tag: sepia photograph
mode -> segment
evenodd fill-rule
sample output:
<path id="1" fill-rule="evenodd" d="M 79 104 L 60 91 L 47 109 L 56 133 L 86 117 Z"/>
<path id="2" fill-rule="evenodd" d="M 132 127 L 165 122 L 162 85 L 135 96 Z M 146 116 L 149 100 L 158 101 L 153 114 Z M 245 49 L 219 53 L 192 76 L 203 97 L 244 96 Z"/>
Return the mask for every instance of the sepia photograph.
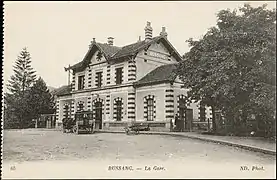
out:
<path id="1" fill-rule="evenodd" d="M 4 1 L 3 10 L 2 82 L 1 153 L 1 179 L 193 179 L 276 179 L 276 1 L 101 1 Z"/>

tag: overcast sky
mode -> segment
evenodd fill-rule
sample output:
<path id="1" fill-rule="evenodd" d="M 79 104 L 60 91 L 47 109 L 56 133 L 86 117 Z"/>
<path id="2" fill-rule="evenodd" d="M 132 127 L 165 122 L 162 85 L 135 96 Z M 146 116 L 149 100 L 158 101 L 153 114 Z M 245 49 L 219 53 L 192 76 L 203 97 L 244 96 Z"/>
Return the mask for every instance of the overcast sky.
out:
<path id="1" fill-rule="evenodd" d="M 37 75 L 42 77 L 46 82 L 48 86 L 58 87 L 67 84 L 67 74 L 64 70 L 64 66 L 72 65 L 82 60 L 88 49 L 88 45 L 94 36 L 98 42 L 106 43 L 109 36 L 114 37 L 114 45 L 119 46 L 123 46 L 137 41 L 139 36 L 144 37 L 144 28 L 149 20 L 153 28 L 153 37 L 159 34 L 162 26 L 165 26 L 168 33 L 168 39 L 179 52 L 182 56 L 189 49 L 185 40 L 191 38 L 198 38 L 206 32 L 208 28 L 216 24 L 216 13 L 220 10 L 229 8 L 232 9 L 242 6 L 244 2 L 177 2 L 54 2 L 4 2 L 4 83 L 6 84 L 8 80 L 13 73 L 13 65 L 19 53 L 23 47 L 27 47 L 32 57 L 32 67 L 37 71 Z M 254 6 L 258 6 L 267 2 L 269 8 L 275 8 L 275 2 L 274 1 L 250 2 Z"/>

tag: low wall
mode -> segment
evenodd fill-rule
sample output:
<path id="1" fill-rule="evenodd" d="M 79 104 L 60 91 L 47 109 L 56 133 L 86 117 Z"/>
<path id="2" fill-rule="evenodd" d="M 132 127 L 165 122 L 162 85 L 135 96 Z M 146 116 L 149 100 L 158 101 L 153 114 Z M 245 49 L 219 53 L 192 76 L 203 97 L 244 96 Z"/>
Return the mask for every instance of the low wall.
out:
<path id="1" fill-rule="evenodd" d="M 212 128 L 212 122 L 209 122 L 209 123 L 206 121 L 202 122 L 198 121 L 193 121 L 193 129 L 196 130 L 194 129 L 201 130 L 208 130 Z"/>
<path id="2" fill-rule="evenodd" d="M 143 121 L 143 122 L 138 121 L 133 123 L 136 124 L 149 125 L 150 129 L 150 131 L 167 132 L 171 131 L 170 130 L 170 123 L 168 122 L 147 122 Z M 103 125 L 103 129 L 106 130 L 120 130 L 125 129 L 123 128 L 131 124 L 129 123 L 131 122 L 123 122 L 112 121 L 108 122 L 104 122 Z"/>

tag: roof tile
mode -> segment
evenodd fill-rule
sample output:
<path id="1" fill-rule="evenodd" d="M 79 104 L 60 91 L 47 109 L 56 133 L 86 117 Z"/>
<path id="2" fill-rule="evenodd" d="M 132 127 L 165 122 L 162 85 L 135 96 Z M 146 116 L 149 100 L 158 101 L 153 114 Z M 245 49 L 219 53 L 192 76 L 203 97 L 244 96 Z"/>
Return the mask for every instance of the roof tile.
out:
<path id="1" fill-rule="evenodd" d="M 174 81 L 177 76 L 177 74 L 175 70 L 177 69 L 177 63 L 172 63 L 174 64 L 169 64 L 160 66 L 153 70 L 149 73 L 147 74 L 142 78 L 139 81 L 135 82 L 135 85 L 140 85 L 152 83 L 168 81 Z"/>

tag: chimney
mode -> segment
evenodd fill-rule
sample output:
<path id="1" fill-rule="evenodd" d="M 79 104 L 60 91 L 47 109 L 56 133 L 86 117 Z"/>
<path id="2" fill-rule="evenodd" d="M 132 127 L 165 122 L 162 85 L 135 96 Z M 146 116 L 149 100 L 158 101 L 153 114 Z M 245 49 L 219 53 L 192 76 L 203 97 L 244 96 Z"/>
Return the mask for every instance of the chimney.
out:
<path id="1" fill-rule="evenodd" d="M 114 38 L 112 37 L 108 37 L 108 44 L 111 46 L 113 46 L 113 42 Z"/>
<path id="2" fill-rule="evenodd" d="M 151 22 L 148 22 L 147 20 L 147 24 L 144 30 L 145 30 L 145 40 L 147 41 L 152 39 L 152 32 L 153 30 L 151 26 Z"/>
<path id="3" fill-rule="evenodd" d="M 160 36 L 162 36 L 166 38 L 167 38 L 167 34 L 168 35 L 166 31 L 166 28 L 164 27 L 162 27 L 162 31 L 160 32 Z"/>
<path id="4" fill-rule="evenodd" d="M 141 42 L 141 36 L 139 36 L 138 42 Z"/>

